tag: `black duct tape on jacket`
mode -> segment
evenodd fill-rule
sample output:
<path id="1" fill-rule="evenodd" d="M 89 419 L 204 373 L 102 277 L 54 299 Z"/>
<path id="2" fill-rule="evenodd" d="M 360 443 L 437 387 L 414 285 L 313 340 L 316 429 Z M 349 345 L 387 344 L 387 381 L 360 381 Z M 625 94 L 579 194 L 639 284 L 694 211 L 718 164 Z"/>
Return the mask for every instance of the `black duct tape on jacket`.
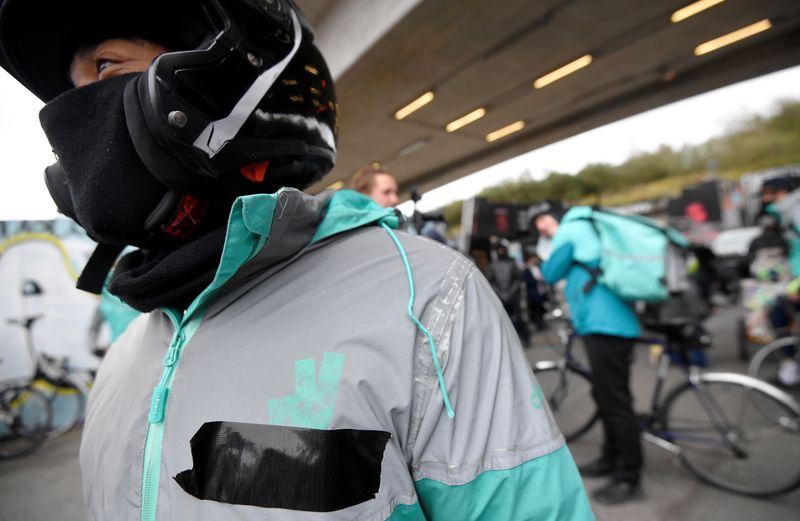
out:
<path id="1" fill-rule="evenodd" d="M 389 432 L 351 429 L 322 430 L 259 424 L 228 422 L 209 422 L 202 425 L 190 441 L 194 468 L 179 473 L 174 479 L 186 492 L 199 499 L 234 504 L 305 511 L 326 512 L 343 509 L 373 499 L 379 490 L 383 453 L 390 436 Z"/>

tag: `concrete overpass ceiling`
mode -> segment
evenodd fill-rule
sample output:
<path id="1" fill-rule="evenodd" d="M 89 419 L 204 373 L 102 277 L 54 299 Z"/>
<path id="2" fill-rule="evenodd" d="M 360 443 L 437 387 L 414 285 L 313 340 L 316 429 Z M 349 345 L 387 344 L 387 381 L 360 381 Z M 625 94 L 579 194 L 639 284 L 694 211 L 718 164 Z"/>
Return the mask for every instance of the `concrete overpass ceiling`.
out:
<path id="1" fill-rule="evenodd" d="M 335 0 L 298 0 L 296 3 L 310 23 L 316 28 L 321 22 L 325 14 L 331 6 L 331 4 L 335 4 Z"/>
<path id="2" fill-rule="evenodd" d="M 405 194 L 414 183 L 426 190 L 552 142 L 673 101 L 800 63 L 800 3 L 796 0 L 728 0 L 680 23 L 672 24 L 669 15 L 692 0 L 644 2 L 637 0 L 506 0 L 491 2 L 474 0 L 418 1 L 336 80 L 340 106 L 339 158 L 334 172 L 311 190 L 319 190 L 338 180 L 346 181 L 358 166 L 378 160 L 395 173 Z M 770 19 L 773 28 L 709 54 L 694 56 L 696 45 L 764 19 Z M 541 89 L 532 88 L 533 80 L 586 54 L 593 56 L 591 65 Z M 429 89 L 435 92 L 435 100 L 401 121 L 394 119 L 394 112 Z M 486 108 L 486 116 L 452 133 L 445 132 L 445 124 L 479 107 Z M 337 1 L 298 1 L 306 13 L 317 12 L 317 23 L 323 24 Z M 486 134 L 518 120 L 526 122 L 523 130 L 488 144 Z"/>

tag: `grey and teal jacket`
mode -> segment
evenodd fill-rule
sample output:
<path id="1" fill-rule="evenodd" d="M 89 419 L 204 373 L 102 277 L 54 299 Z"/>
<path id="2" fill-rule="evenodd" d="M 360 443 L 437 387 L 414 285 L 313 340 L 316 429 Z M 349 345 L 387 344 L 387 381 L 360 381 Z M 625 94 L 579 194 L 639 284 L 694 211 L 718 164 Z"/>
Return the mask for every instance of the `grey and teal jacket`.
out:
<path id="1" fill-rule="evenodd" d="M 240 197 L 232 208 L 224 251 L 213 283 L 185 310 L 163 309 L 139 317 L 109 350 L 91 394 L 80 452 L 84 491 L 89 520 L 262 520 L 587 520 L 593 518 L 580 477 L 498 299 L 473 264 L 449 248 L 429 240 L 393 231 L 400 223 L 396 214 L 349 190 L 312 197 L 291 189 L 276 194 Z"/>
<path id="2" fill-rule="evenodd" d="M 574 207 L 568 211 L 562 219 L 557 232 L 552 240 L 551 254 L 541 268 L 543 276 L 548 283 L 553 284 L 565 278 L 567 283 L 565 292 L 571 316 L 572 325 L 578 334 L 601 334 L 629 338 L 635 338 L 641 335 L 640 326 L 634 310 L 611 290 L 600 284 L 591 284 L 593 277 L 588 268 L 597 268 L 600 262 L 601 248 L 600 238 L 590 222 L 583 218 L 585 214 L 585 207 Z"/>

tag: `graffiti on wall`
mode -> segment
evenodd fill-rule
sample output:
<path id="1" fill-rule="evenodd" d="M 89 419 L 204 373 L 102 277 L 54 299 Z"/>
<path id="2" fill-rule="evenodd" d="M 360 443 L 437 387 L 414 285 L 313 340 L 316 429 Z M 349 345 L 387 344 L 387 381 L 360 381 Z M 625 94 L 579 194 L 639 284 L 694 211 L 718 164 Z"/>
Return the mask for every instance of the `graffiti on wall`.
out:
<path id="1" fill-rule="evenodd" d="M 87 331 L 98 302 L 97 297 L 75 289 L 75 279 L 95 246 L 79 226 L 67 219 L 57 219 L 49 221 L 0 221 L 0 325 L 0 380 L 29 377 L 33 369 L 33 361 L 29 351 L 29 343 L 33 343 L 37 350 L 51 355 L 69 357 L 71 364 L 82 367 L 94 367 L 97 363 L 87 344 Z M 32 316 L 41 316 L 32 326 L 30 337 L 19 323 Z M 29 291 L 34 286 L 38 291 Z"/>

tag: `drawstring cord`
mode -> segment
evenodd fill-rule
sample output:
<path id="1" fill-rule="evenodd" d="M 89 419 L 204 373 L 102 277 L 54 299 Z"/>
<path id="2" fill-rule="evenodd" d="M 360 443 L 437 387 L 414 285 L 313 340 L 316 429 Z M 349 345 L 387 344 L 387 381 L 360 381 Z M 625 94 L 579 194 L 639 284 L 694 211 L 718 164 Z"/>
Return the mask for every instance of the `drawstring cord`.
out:
<path id="1" fill-rule="evenodd" d="M 429 343 L 436 372 L 445 407 L 449 418 L 453 418 L 455 414 L 450 402 L 436 348 L 436 344 L 432 335 L 419 320 L 414 313 L 413 307 L 415 296 L 415 290 L 411 268 L 405 251 L 399 240 L 390 227 L 385 223 L 381 222 L 380 225 L 384 228 L 391 238 L 398 250 L 405 268 L 408 280 L 410 294 L 407 309 L 407 314 L 409 318 L 426 337 Z"/>

